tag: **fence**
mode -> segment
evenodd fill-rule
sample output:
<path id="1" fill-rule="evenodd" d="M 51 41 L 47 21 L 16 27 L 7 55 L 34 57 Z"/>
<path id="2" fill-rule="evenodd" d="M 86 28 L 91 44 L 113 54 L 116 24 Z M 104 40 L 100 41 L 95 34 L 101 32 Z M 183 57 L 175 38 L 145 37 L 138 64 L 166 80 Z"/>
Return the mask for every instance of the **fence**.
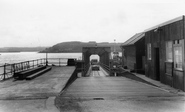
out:
<path id="1" fill-rule="evenodd" d="M 102 68 L 106 70 L 106 72 L 110 73 L 111 71 L 109 66 L 105 64 L 101 63 L 99 63 Z"/>
<path id="2" fill-rule="evenodd" d="M 47 61 L 48 61 L 48 65 L 60 66 L 64 66 L 67 65 L 68 58 L 48 58 Z"/>
<path id="3" fill-rule="evenodd" d="M 9 64 L 5 63 L 5 64 L 0 66 L 0 81 L 8 79 L 14 76 L 13 75 L 13 74 L 18 72 L 34 68 L 40 66 L 48 64 L 48 65 L 59 66 L 63 66 L 67 65 L 67 62 L 68 58 L 48 58 L 46 61 L 46 58 L 42 58 L 42 59 L 31 60 L 17 63 Z"/>

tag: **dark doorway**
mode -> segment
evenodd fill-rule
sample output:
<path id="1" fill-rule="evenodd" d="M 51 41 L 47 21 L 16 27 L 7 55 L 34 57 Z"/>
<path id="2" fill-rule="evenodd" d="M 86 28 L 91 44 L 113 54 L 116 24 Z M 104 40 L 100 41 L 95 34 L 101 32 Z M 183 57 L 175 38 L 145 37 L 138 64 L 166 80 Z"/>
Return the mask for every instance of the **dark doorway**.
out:
<path id="1" fill-rule="evenodd" d="M 156 80 L 160 81 L 160 61 L 159 52 L 159 48 L 155 48 L 155 68 Z"/>

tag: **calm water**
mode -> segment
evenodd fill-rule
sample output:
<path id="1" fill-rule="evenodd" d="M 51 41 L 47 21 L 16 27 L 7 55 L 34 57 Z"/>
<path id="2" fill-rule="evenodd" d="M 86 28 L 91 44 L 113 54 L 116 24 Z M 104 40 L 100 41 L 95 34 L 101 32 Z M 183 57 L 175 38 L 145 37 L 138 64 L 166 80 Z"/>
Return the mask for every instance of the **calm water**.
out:
<path id="1" fill-rule="evenodd" d="M 33 60 L 37 59 L 46 58 L 46 54 L 45 53 L 29 52 L 19 52 L 15 53 L 0 53 L 1 54 L 0 57 L 0 65 L 5 65 L 3 64 L 8 63 L 10 64 L 24 61 Z M 48 58 L 71 58 L 82 59 L 82 53 L 48 53 Z M 97 55 L 93 55 L 89 58 L 92 59 L 98 59 L 99 61 L 99 56 Z M 120 56 L 122 55 L 120 52 Z"/>
<path id="2" fill-rule="evenodd" d="M 10 63 L 8 64 L 15 63 L 25 61 L 38 59 L 42 58 L 46 58 L 46 54 L 45 53 L 29 52 L 19 52 L 17 53 L 0 53 L 1 54 L 0 57 L 0 65 L 4 65 L 6 63 Z M 48 53 L 48 58 L 71 58 L 82 59 L 82 53 Z"/>
<path id="3" fill-rule="evenodd" d="M 1 54 L 0 57 L 0 66 L 5 64 L 6 63 L 10 64 L 15 63 L 26 61 L 39 59 L 44 58 L 46 58 L 46 54 L 45 53 L 29 52 L 19 52 L 15 53 L 16 52 L 12 53 L 0 53 Z M 75 58 L 81 60 L 82 58 L 82 53 L 48 53 L 48 58 Z M 99 61 L 99 56 L 97 55 L 91 55 L 90 57 L 90 61 L 92 59 L 98 59 Z M 0 67 L 0 74 L 3 74 L 4 68 L 2 67 Z M 120 52 L 120 56 L 122 55 Z M 112 52 L 111 55 L 113 55 Z"/>

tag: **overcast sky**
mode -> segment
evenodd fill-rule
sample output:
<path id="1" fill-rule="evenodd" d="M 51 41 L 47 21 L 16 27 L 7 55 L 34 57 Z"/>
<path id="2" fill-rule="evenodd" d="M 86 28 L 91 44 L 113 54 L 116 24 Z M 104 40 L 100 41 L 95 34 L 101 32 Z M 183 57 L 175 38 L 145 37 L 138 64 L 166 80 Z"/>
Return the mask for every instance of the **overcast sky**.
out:
<path id="1" fill-rule="evenodd" d="M 103 42 L 114 42 L 114 38 L 118 42 L 124 42 L 136 33 L 138 33 L 156 25 L 183 15 L 185 15 L 185 0 L 0 0 L 0 47 L 25 47 L 48 46 L 52 46 L 58 43 L 68 41 L 81 41 L 86 42 L 90 41 Z"/>

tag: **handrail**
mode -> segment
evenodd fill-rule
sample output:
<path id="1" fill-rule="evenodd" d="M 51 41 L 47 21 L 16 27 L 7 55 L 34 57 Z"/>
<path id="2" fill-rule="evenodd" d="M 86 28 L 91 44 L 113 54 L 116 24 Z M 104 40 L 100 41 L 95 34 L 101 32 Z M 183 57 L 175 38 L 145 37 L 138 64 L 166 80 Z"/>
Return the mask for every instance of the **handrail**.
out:
<path id="1" fill-rule="evenodd" d="M 110 72 L 110 67 L 108 65 L 101 63 L 99 63 L 102 68 L 103 68 L 108 72 Z"/>
<path id="2" fill-rule="evenodd" d="M 47 59 L 48 63 L 49 64 L 57 66 L 62 66 L 67 64 L 67 62 L 68 58 L 49 58 Z"/>
<path id="3" fill-rule="evenodd" d="M 20 62 L 11 64 L 5 63 L 5 64 L 0 66 L 0 80 L 5 80 L 10 78 L 13 77 L 14 73 L 20 72 L 26 70 L 34 68 L 41 65 L 46 65 L 46 59 L 44 58 L 40 59 L 32 60 Z"/>
<path id="4" fill-rule="evenodd" d="M 67 65 L 67 59 L 69 58 L 46 58 L 48 59 L 44 58 L 39 59 L 20 62 L 11 64 L 5 63 L 4 65 L 0 65 L 0 81 L 3 80 L 9 79 L 9 78 L 13 77 L 14 73 L 20 72 L 26 70 L 30 69 L 43 65 L 48 65 L 46 64 L 50 65 L 49 64 L 57 66 Z"/>

